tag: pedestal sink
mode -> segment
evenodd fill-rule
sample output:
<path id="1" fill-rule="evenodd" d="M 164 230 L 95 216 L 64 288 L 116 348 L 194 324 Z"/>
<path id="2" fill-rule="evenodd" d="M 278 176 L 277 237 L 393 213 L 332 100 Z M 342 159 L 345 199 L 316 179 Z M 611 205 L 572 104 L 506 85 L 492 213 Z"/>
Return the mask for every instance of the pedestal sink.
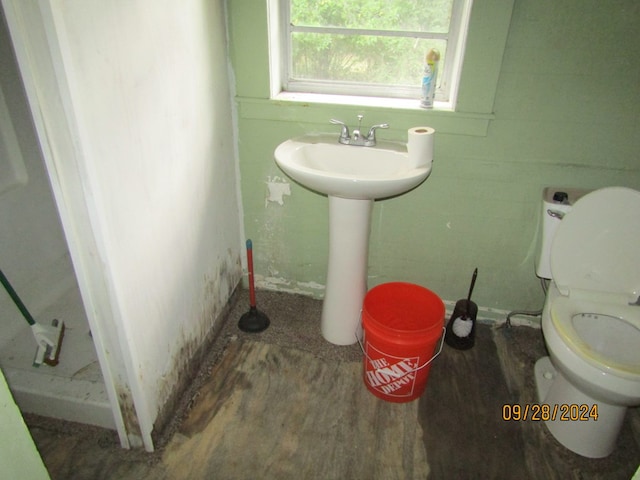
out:
<path id="1" fill-rule="evenodd" d="M 277 165 L 292 179 L 309 189 L 329 197 L 329 258 L 321 324 L 323 337 L 330 342 L 339 345 L 347 345 L 355 343 L 362 305 L 367 289 L 367 272 L 368 246 L 373 200 L 400 195 L 414 188 L 423 182 L 431 172 L 431 159 L 410 158 L 406 144 L 390 142 L 379 142 L 374 148 L 339 144 L 336 135 L 309 134 L 285 141 L 277 147 L 274 154 Z"/>

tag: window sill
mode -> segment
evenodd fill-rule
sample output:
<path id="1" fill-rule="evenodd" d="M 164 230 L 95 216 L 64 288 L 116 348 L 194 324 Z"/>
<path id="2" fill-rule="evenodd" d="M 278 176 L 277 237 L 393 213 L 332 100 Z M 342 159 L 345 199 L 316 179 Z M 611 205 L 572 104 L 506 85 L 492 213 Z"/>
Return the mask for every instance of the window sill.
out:
<path id="1" fill-rule="evenodd" d="M 400 98 L 389 98 L 362 96 L 322 94 L 312 93 L 281 92 L 274 96 L 272 100 L 311 103 L 358 106 L 361 107 L 388 108 L 421 111 L 434 111 L 453 112 L 454 110 L 449 102 L 435 102 L 433 109 L 426 109 L 419 106 L 420 101 L 416 99 Z"/>
<path id="2" fill-rule="evenodd" d="M 372 121 L 390 123 L 392 130 L 401 131 L 404 136 L 407 129 L 420 125 L 431 126 L 441 133 L 474 136 L 487 136 L 489 122 L 494 118 L 494 114 L 460 112 L 452 110 L 445 102 L 435 102 L 435 109 L 420 108 L 418 100 L 352 96 L 297 93 L 279 93 L 272 99 L 245 97 L 237 97 L 239 118 L 248 119 L 278 121 L 327 125 L 330 118 L 341 119 L 348 123 L 360 113 Z"/>

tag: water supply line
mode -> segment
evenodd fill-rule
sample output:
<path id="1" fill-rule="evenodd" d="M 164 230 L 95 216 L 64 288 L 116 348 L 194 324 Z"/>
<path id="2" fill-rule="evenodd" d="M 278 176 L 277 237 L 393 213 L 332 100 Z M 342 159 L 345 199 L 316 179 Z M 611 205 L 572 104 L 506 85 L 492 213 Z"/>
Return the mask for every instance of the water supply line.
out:
<path id="1" fill-rule="evenodd" d="M 515 310 L 508 313 L 506 319 L 504 327 L 511 328 L 511 317 L 515 315 L 537 316 L 541 316 L 543 309 L 534 311 L 524 310 Z M 545 279 L 540 278 L 540 283 L 546 298 L 548 287 Z"/>

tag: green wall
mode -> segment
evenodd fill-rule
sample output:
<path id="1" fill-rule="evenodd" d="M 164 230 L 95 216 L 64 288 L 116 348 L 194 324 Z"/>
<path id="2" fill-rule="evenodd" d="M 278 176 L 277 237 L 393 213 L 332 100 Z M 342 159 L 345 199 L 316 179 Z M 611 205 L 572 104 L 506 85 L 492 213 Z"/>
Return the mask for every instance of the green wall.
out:
<path id="1" fill-rule="evenodd" d="M 380 138 L 406 141 L 406 128 L 425 124 L 437 128 L 434 170 L 424 185 L 401 197 L 375 202 L 369 257 L 369 287 L 388 281 L 409 281 L 427 286 L 449 301 L 465 297 L 473 267 L 480 268 L 474 298 L 489 318 L 492 310 L 539 309 L 544 298 L 534 271 L 541 191 L 547 185 L 594 188 L 617 184 L 640 189 L 640 136 L 636 134 L 640 108 L 640 4 L 635 0 L 602 1 L 592 0 L 477 0 L 474 6 L 457 113 L 280 102 L 269 100 L 266 0 L 228 0 L 230 54 L 235 77 L 238 114 L 240 171 L 246 236 L 253 239 L 257 286 L 321 296 L 325 277 L 328 238 L 327 199 L 291 182 L 291 196 L 283 196 L 283 205 L 266 200 L 269 182 L 289 181 L 273 162 L 274 147 L 288 138 L 312 131 L 339 131 L 327 122 L 332 116 L 352 123 L 357 113 L 365 113 L 365 124 L 388 122 L 393 128 L 380 132 Z"/>

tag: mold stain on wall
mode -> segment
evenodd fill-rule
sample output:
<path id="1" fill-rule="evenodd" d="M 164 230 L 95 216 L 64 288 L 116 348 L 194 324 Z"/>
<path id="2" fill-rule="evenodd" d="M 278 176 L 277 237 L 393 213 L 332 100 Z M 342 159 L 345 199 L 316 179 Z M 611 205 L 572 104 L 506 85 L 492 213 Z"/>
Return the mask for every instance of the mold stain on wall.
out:
<path id="1" fill-rule="evenodd" d="M 221 322 L 228 310 L 230 300 L 234 291 L 240 282 L 242 275 L 242 267 L 239 254 L 233 252 L 229 249 L 227 253 L 227 257 L 219 262 L 214 276 L 205 275 L 203 279 L 203 285 L 201 305 L 197 325 L 187 331 L 183 328 L 177 343 L 181 344 L 180 348 L 171 360 L 166 374 L 161 377 L 159 387 L 160 403 L 163 405 L 154 423 L 153 437 L 155 443 L 174 415 L 181 399 L 191 384 L 203 360 L 222 327 Z"/>
<path id="2" fill-rule="evenodd" d="M 142 434 L 138 420 L 135 407 L 131 393 L 129 389 L 126 385 L 120 385 L 116 387 L 119 406 L 127 434 L 130 447 L 137 448 L 142 447 L 143 443 L 142 438 Z"/>

